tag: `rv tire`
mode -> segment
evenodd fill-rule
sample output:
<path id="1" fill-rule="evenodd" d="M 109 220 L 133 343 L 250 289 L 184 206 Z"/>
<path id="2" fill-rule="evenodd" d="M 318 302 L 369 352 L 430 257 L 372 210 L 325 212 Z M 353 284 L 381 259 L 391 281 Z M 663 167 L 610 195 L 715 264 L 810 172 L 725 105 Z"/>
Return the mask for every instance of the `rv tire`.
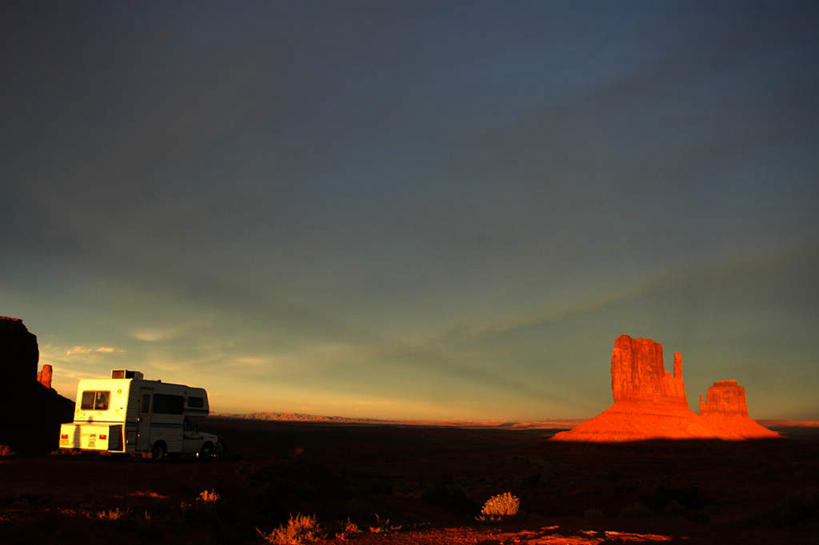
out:
<path id="1" fill-rule="evenodd" d="M 198 459 L 208 461 L 213 457 L 214 452 L 214 448 L 212 442 L 206 442 L 199 451 L 198 455 Z"/>
<path id="2" fill-rule="evenodd" d="M 151 456 L 152 460 L 157 461 L 164 460 L 167 454 L 167 449 L 165 443 L 162 441 L 157 441 L 153 446 L 151 450 Z"/>

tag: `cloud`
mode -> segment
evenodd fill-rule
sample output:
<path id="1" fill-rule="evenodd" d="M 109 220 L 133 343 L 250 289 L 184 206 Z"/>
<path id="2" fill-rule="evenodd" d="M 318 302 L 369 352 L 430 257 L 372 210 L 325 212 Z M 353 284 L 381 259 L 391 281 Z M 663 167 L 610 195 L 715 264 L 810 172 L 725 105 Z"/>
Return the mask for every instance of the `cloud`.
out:
<path id="1" fill-rule="evenodd" d="M 157 329 L 144 329 L 135 331 L 131 335 L 132 337 L 138 340 L 146 342 L 155 342 L 167 340 L 175 336 L 175 332 L 167 330 Z"/>
<path id="2" fill-rule="evenodd" d="M 124 352 L 124 350 L 111 347 L 87 347 L 76 345 L 65 350 L 65 356 L 68 357 L 76 355 L 110 354 Z"/>

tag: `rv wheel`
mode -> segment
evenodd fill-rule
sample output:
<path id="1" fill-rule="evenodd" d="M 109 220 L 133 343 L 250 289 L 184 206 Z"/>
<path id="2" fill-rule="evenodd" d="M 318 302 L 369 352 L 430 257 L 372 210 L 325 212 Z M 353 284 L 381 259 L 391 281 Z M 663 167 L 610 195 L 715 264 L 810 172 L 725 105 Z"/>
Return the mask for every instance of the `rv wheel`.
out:
<path id="1" fill-rule="evenodd" d="M 202 447 L 198 454 L 198 458 L 201 460 L 209 460 L 213 457 L 214 451 L 213 444 L 207 441 Z"/>
<path id="2" fill-rule="evenodd" d="M 159 441 L 153 444 L 151 451 L 151 456 L 154 461 L 159 461 L 164 459 L 167 453 L 167 450 L 164 442 Z"/>

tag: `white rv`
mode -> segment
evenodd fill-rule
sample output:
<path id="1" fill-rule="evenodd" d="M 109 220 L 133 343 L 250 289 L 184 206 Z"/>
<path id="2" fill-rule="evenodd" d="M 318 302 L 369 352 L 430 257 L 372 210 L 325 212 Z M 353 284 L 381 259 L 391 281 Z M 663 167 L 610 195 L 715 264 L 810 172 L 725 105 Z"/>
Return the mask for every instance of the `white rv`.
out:
<path id="1" fill-rule="evenodd" d="M 170 454 L 188 454 L 204 459 L 221 456 L 224 447 L 220 437 L 214 434 L 199 432 L 194 423 L 198 417 L 206 416 L 209 411 L 207 392 L 203 389 L 176 384 L 164 383 L 160 380 L 145 380 L 141 371 L 113 370 L 110 379 L 84 379 L 79 381 L 73 423 L 61 424 L 59 448 L 66 449 L 149 455 L 155 459 L 161 459 Z"/>

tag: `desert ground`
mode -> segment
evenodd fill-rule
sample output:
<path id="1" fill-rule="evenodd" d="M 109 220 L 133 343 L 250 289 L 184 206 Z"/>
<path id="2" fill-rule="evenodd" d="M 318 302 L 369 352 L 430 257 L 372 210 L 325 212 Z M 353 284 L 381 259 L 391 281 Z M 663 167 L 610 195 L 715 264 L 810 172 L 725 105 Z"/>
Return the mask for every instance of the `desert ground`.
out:
<path id="1" fill-rule="evenodd" d="M 786 439 L 742 442 L 700 441 L 656 441 L 620 444 L 561 443 L 548 441 L 557 430 L 506 429 L 272 422 L 210 417 L 200 427 L 223 435 L 232 453 L 227 459 L 207 462 L 180 459 L 161 462 L 85 454 L 0 458 L 0 543 L 119 543 L 260 544 L 294 514 L 314 514 L 321 528 L 321 543 L 469 544 L 536 543 L 592 544 L 607 543 L 819 543 L 819 427 L 779 427 Z M 520 498 L 520 512 L 506 521 L 477 521 L 484 500 L 507 491 Z"/>

